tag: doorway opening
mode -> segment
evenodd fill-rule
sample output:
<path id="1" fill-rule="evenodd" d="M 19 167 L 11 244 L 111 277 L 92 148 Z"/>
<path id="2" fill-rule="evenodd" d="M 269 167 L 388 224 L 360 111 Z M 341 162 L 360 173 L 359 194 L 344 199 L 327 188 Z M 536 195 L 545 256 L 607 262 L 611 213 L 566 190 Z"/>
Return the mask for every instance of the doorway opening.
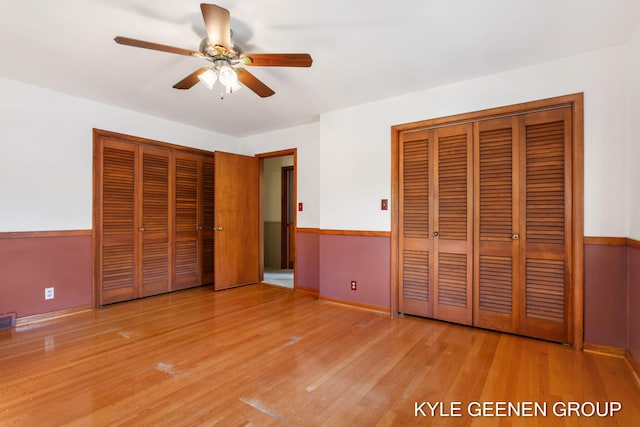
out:
<path id="1" fill-rule="evenodd" d="M 261 218 L 262 240 L 261 238 L 263 281 L 265 283 L 291 288 L 295 288 L 295 241 L 296 219 L 296 149 L 259 154 L 261 165 Z"/>

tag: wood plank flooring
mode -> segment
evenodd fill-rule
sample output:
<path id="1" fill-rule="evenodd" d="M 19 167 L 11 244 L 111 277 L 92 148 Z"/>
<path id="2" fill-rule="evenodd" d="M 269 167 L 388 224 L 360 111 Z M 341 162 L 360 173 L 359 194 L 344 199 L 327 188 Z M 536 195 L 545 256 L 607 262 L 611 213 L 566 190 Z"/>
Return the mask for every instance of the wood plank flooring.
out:
<path id="1" fill-rule="evenodd" d="M 561 345 L 412 317 L 394 317 L 320 301 L 312 296 L 281 287 L 256 285 L 218 292 L 205 287 L 110 306 L 93 311 L 0 332 L 0 425 L 33 426 L 86 426 L 137 425 L 184 426 L 207 425 L 240 426 L 386 426 L 391 425 L 486 426 L 635 426 L 640 425 L 640 386 L 623 359 L 576 351 Z M 612 400 L 623 406 L 611 416 L 587 416 L 596 402 L 604 413 Z M 501 401 L 520 405 L 520 415 L 507 416 Z M 546 416 L 530 408 L 535 403 L 546 406 Z M 572 401 L 581 408 L 566 415 Z M 481 405 L 485 405 L 485 416 L 476 416 Z M 427 405 L 438 406 L 433 415 Z"/>

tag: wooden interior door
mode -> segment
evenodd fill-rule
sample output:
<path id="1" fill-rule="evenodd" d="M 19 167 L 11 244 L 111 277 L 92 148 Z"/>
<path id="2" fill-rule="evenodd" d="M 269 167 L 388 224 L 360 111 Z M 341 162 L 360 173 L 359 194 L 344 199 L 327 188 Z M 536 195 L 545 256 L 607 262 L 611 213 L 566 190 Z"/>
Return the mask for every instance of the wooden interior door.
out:
<path id="1" fill-rule="evenodd" d="M 435 215 L 433 237 L 434 269 L 433 273 L 434 289 L 434 318 L 465 324 L 471 324 L 473 311 L 472 300 L 472 257 L 473 207 L 472 139 L 473 133 L 471 124 L 464 124 L 434 129 L 434 168 L 438 168 L 435 175 L 433 209 Z"/>
<path id="2" fill-rule="evenodd" d="M 138 274 L 136 270 L 137 258 L 139 213 L 136 207 L 136 188 L 138 184 L 137 146 L 128 143 L 102 137 L 98 137 L 95 150 L 100 157 L 98 174 L 101 187 L 97 191 L 99 215 L 97 223 L 97 232 L 100 236 L 97 258 L 97 277 L 99 292 L 98 304 L 102 305 L 132 299 L 138 296 Z"/>
<path id="3" fill-rule="evenodd" d="M 430 227 L 433 222 L 433 211 L 429 208 L 433 202 L 433 186 L 431 160 L 433 156 L 433 130 L 401 133 L 399 143 L 399 248 L 399 290 L 400 294 L 399 309 L 401 313 L 432 317 L 434 288 L 430 273 L 433 269 L 433 238 Z"/>
<path id="4" fill-rule="evenodd" d="M 519 329 L 520 270 L 520 226 L 519 181 L 518 116 L 481 121 L 474 124 L 474 215 L 475 221 L 474 236 L 474 326 L 514 333 Z"/>
<path id="5" fill-rule="evenodd" d="M 199 193 L 201 174 L 201 156 L 196 154 L 176 152 L 174 168 L 175 172 L 175 195 L 174 210 L 175 214 L 174 227 L 175 232 L 174 243 L 174 289 L 183 289 L 201 284 L 199 261 L 200 257 L 199 248 L 199 240 L 201 207 Z"/>
<path id="6" fill-rule="evenodd" d="M 140 285 L 138 296 L 147 296 L 170 291 L 170 280 L 172 276 L 170 227 L 171 212 L 169 188 L 170 174 L 170 150 L 146 146 L 139 146 L 141 175 L 140 200 L 138 207 L 140 211 L 139 242 L 139 262 L 137 266 Z"/>
<path id="7" fill-rule="evenodd" d="M 523 296 L 520 300 L 520 332 L 525 335 L 561 342 L 569 342 L 568 317 L 570 302 L 570 279 L 569 262 L 571 258 L 572 226 L 570 221 L 572 209 L 572 152 L 570 142 L 572 138 L 571 110 L 567 108 L 527 114 L 520 117 L 520 147 L 522 160 L 520 193 L 522 216 L 520 226 L 525 232 L 521 237 L 524 250 L 521 267 L 525 276 Z"/>
<path id="8" fill-rule="evenodd" d="M 214 269 L 215 279 L 214 283 L 217 290 L 248 284 L 257 283 L 259 279 L 259 158 L 215 151 L 215 237 L 214 241 L 215 263 Z"/>

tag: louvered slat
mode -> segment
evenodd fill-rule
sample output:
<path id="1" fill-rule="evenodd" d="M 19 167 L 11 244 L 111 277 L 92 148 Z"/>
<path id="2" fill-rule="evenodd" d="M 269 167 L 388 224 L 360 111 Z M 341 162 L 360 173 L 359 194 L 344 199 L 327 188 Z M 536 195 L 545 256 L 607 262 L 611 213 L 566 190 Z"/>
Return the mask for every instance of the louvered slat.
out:
<path id="1" fill-rule="evenodd" d="M 403 201 L 403 213 L 402 224 L 403 236 L 407 238 L 427 238 L 429 234 L 429 168 L 428 139 L 422 140 L 410 141 L 405 142 L 402 146 L 403 175 L 402 179 Z"/>
<path id="2" fill-rule="evenodd" d="M 438 267 L 438 304 L 453 306 L 464 308 L 467 307 L 467 254 L 461 254 L 440 253 Z"/>
<path id="3" fill-rule="evenodd" d="M 105 147 L 103 157 L 103 234 L 108 236 L 121 235 L 132 235 L 134 228 L 134 152 L 112 148 Z"/>
<path id="4" fill-rule="evenodd" d="M 556 322 L 564 322 L 565 316 L 565 285 L 564 262 L 550 260 L 528 259 L 526 265 L 526 316 Z"/>
<path id="5" fill-rule="evenodd" d="M 215 178 L 215 170 L 213 162 L 203 162 L 203 191 L 204 195 L 203 206 L 203 225 L 205 229 L 211 230 L 214 228 L 215 214 L 214 198 L 215 184 L 214 180 Z"/>
<path id="6" fill-rule="evenodd" d="M 564 188 L 565 183 L 564 170 L 564 121 L 530 125 L 526 127 L 526 232 L 527 243 L 558 244 L 563 244 L 565 235 Z"/>
<path id="7" fill-rule="evenodd" d="M 214 194 L 215 188 L 215 166 L 212 159 L 203 162 L 203 239 L 202 260 L 202 271 L 203 275 L 202 279 L 205 284 L 213 283 L 215 270 L 214 253 L 215 242 L 214 244 L 215 210 Z"/>
<path id="8" fill-rule="evenodd" d="M 468 202 L 467 197 L 468 185 L 467 178 L 468 166 L 467 159 L 468 151 L 466 134 L 441 137 L 438 141 L 439 215 L 438 231 L 441 239 L 467 241 Z"/>
<path id="9" fill-rule="evenodd" d="M 145 153 L 143 155 L 143 178 L 142 182 L 143 196 L 143 214 L 142 219 L 145 232 L 149 233 L 158 232 L 167 233 L 169 228 L 168 209 L 169 199 L 168 189 L 169 179 L 169 160 L 167 155 L 162 156 Z"/>
<path id="10" fill-rule="evenodd" d="M 425 251 L 408 250 L 404 250 L 403 255 L 402 275 L 403 285 L 403 298 L 421 301 L 429 302 L 429 253 Z"/>
<path id="11" fill-rule="evenodd" d="M 182 241 L 176 242 L 175 257 L 176 257 L 175 270 L 176 279 L 182 279 L 197 276 L 198 272 L 197 255 L 197 241 L 192 240 L 190 241 Z"/>
<path id="12" fill-rule="evenodd" d="M 479 256 L 479 309 L 485 311 L 510 314 L 512 313 L 512 287 L 513 283 L 512 266 L 512 260 L 508 257 L 501 257 Z"/>
<path id="13" fill-rule="evenodd" d="M 513 192 L 512 183 L 512 129 L 508 127 L 479 133 L 479 198 L 480 202 L 479 213 L 479 239 L 485 241 L 510 241 L 513 228 L 512 196 Z"/>
<path id="14" fill-rule="evenodd" d="M 122 245 L 118 246 L 104 247 L 102 254 L 102 291 L 111 291 L 126 288 L 131 290 L 134 286 L 134 250 L 133 245 Z"/>
<path id="15" fill-rule="evenodd" d="M 166 283 L 168 278 L 168 244 L 166 243 L 145 243 L 142 258 L 143 267 L 142 284 L 144 286 L 161 282 Z"/>
<path id="16" fill-rule="evenodd" d="M 175 222 L 176 232 L 181 232 L 186 231 L 191 232 L 195 230 L 197 225 L 198 191 L 198 164 L 197 160 L 177 158 L 175 170 L 176 184 L 175 193 Z"/>
<path id="17" fill-rule="evenodd" d="M 206 284 L 213 283 L 215 260 L 214 255 L 214 238 L 205 238 L 203 241 L 203 259 L 202 263 L 203 275 L 203 282 Z"/>

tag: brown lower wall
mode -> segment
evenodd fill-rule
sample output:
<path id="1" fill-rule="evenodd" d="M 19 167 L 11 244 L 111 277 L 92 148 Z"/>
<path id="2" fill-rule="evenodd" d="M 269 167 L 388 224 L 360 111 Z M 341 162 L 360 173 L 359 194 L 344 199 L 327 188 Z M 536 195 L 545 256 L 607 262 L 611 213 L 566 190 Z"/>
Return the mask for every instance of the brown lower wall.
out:
<path id="1" fill-rule="evenodd" d="M 629 275 L 628 324 L 628 342 L 627 347 L 638 365 L 640 365 L 640 245 L 635 244 L 629 247 Z"/>
<path id="2" fill-rule="evenodd" d="M 91 305 L 92 301 L 92 239 L 90 231 L 63 232 L 7 233 L 0 233 L 0 313 L 15 312 L 18 318 L 83 306 Z M 55 287 L 55 298 L 51 300 L 44 300 L 44 291 L 45 287 Z"/>
<path id="3" fill-rule="evenodd" d="M 0 313 L 15 312 L 19 318 L 92 304 L 92 242 L 90 230 L 67 232 L 0 233 Z M 390 305 L 390 237 L 380 233 L 323 231 L 316 229 L 298 229 L 296 259 L 297 284 L 304 288 L 318 290 L 321 296 L 384 308 Z M 640 242 L 625 239 L 585 238 L 585 341 L 594 344 L 628 349 L 636 361 L 640 364 Z M 44 300 L 44 287 L 55 286 L 55 300 Z M 348 287 L 351 280 L 358 280 L 358 290 L 354 292 Z"/>
<path id="4" fill-rule="evenodd" d="M 640 364 L 640 242 L 631 239 L 593 237 L 585 239 L 585 342 L 594 344 L 627 349 L 637 364 Z"/>
<path id="5" fill-rule="evenodd" d="M 586 244 L 584 254 L 585 275 L 584 310 L 584 335 L 585 342 L 621 348 L 627 348 L 627 300 L 628 250 L 626 246 L 612 245 Z"/>
<path id="6" fill-rule="evenodd" d="M 319 235 L 317 229 L 298 229 L 296 233 L 296 285 L 306 289 L 319 290 L 320 275 L 319 272 Z"/>
<path id="7" fill-rule="evenodd" d="M 319 292 L 321 297 L 353 303 L 354 305 L 370 307 L 389 312 L 390 303 L 390 237 L 369 232 L 349 232 L 341 233 L 325 231 L 320 235 L 319 246 L 320 250 L 319 254 L 320 258 L 319 264 L 320 282 Z M 356 291 L 351 289 L 351 280 L 356 281 Z"/>

